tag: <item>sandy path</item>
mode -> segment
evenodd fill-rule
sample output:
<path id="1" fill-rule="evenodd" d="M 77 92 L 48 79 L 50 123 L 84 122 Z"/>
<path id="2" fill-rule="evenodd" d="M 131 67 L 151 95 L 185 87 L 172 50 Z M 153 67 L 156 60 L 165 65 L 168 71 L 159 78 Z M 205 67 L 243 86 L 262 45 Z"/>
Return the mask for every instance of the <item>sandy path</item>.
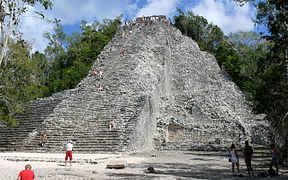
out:
<path id="1" fill-rule="evenodd" d="M 80 154 L 74 153 L 75 162 L 70 166 L 64 166 L 63 158 L 65 154 L 26 153 L 0 153 L 0 180 L 15 180 L 18 174 L 28 162 L 32 165 L 32 169 L 35 173 L 37 180 L 75 180 L 108 179 L 172 179 L 238 179 L 238 177 L 233 177 L 230 171 L 230 165 L 227 161 L 226 153 L 220 152 L 175 151 L 157 151 L 152 153 L 152 152 L 132 154 Z M 107 164 L 114 163 L 116 162 L 126 162 L 127 167 L 123 169 L 106 169 Z M 275 178 L 278 179 L 288 179 L 287 169 L 282 168 L 280 172 L 282 176 Z M 241 172 L 247 176 L 245 166 L 242 159 L 241 166 Z M 156 171 L 155 173 L 147 173 L 147 167 L 154 167 Z M 259 177 L 252 178 L 249 177 L 244 177 L 240 179 L 263 179 Z M 264 179 L 275 179 L 268 177 Z"/>

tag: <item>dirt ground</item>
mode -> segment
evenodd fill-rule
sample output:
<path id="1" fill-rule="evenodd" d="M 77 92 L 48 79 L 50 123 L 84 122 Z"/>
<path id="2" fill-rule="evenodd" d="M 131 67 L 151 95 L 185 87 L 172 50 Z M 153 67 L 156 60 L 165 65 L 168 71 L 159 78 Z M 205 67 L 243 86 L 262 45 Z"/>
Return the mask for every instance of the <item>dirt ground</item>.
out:
<path id="1" fill-rule="evenodd" d="M 24 169 L 25 164 L 31 164 L 37 180 L 79 180 L 134 179 L 158 179 L 169 180 L 175 179 L 179 180 L 186 179 L 239 179 L 239 177 L 235 177 L 231 172 L 231 165 L 227 159 L 227 153 L 223 152 L 182 151 L 154 151 L 156 152 L 151 152 L 128 154 L 78 154 L 76 151 L 73 155 L 74 160 L 71 167 L 70 165 L 64 166 L 64 154 L 40 153 L 0 153 L 0 180 L 15 180 L 19 172 Z M 244 161 L 240 158 L 240 171 L 245 176 L 240 179 L 288 179 L 288 167 L 280 167 L 280 176 L 276 177 L 248 177 Z M 255 169 L 255 174 L 268 168 L 265 167 L 261 169 L 259 165 L 262 162 L 251 162 Z M 108 169 L 106 165 L 114 165 L 117 164 L 124 164 L 127 166 L 123 169 Z M 153 167 L 156 171 L 152 173 L 147 170 L 149 167 Z"/>

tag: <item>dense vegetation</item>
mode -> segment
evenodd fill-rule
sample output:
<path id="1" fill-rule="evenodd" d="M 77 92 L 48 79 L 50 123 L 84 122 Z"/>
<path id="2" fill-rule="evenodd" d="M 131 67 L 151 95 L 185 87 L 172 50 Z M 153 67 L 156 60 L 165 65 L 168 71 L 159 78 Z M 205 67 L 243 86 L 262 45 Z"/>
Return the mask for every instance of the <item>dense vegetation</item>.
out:
<path id="1" fill-rule="evenodd" d="M 22 39 L 17 27 L 20 21 L 20 16 L 27 11 L 27 5 L 36 5 L 37 3 L 46 9 L 51 8 L 52 4 L 50 0 L 1 0 L 0 3 L 0 125 L 16 125 L 15 115 L 16 115 L 24 111 L 24 104 L 28 101 L 37 97 L 41 94 L 41 85 L 40 78 L 38 78 L 37 74 L 41 73 L 36 64 L 39 62 L 32 61 L 30 55 L 30 45 Z M 42 13 L 36 12 L 38 16 Z"/>
<path id="2" fill-rule="evenodd" d="M 257 9 L 257 15 L 255 21 L 258 25 L 263 25 L 268 28 L 268 33 L 260 34 L 253 32 L 237 32 L 226 36 L 219 27 L 210 23 L 205 19 L 190 12 L 185 13 L 178 9 L 179 15 L 174 17 L 174 25 L 182 31 L 182 33 L 192 38 L 198 43 L 200 48 L 215 55 L 219 65 L 246 94 L 252 102 L 255 113 L 265 113 L 275 130 L 277 142 L 281 147 L 288 144 L 287 140 L 288 132 L 288 74 L 287 70 L 288 42 L 288 1 L 280 0 L 255 1 L 251 0 L 234 0 L 240 3 L 250 1 Z M 60 24 L 56 21 L 54 33 L 48 33 L 44 35 L 50 41 L 44 53 L 37 52 L 31 53 L 30 44 L 22 39 L 17 30 L 17 26 L 21 13 L 25 12 L 25 6 L 18 8 L 15 0 L 1 0 L 0 5 L 0 43 L 1 47 L 0 66 L 0 117 L 2 125 L 16 125 L 15 115 L 23 112 L 25 103 L 38 97 L 44 97 L 60 91 L 74 87 L 81 79 L 87 75 L 91 65 L 104 47 L 114 35 L 120 23 L 121 17 L 111 20 L 106 20 L 102 23 L 96 22 L 90 25 L 83 21 L 80 25 L 82 32 L 73 34 L 69 36 L 64 33 Z M 50 0 L 22 0 L 22 2 L 31 5 L 40 4 L 46 8 L 52 8 Z M 42 13 L 35 13 L 42 17 Z"/>
<path id="3" fill-rule="evenodd" d="M 95 22 L 88 26 L 86 21 L 82 21 L 81 26 L 82 33 L 76 33 L 68 37 L 63 31 L 62 27 L 58 24 L 56 25 L 54 34 L 46 34 L 46 36 L 50 41 L 50 42 L 45 51 L 45 55 L 41 55 L 40 52 L 34 55 L 41 59 L 40 55 L 45 63 L 41 65 L 44 67 L 43 72 L 47 71 L 43 78 L 44 79 L 43 84 L 45 86 L 45 90 L 43 92 L 43 96 L 48 96 L 56 92 L 62 91 L 62 90 L 74 88 L 87 74 L 92 64 L 103 49 L 114 36 L 119 26 L 121 17 L 114 20 L 105 19 L 103 23 Z"/>
<path id="4" fill-rule="evenodd" d="M 268 30 L 268 35 L 263 35 L 263 38 L 269 41 L 271 45 L 266 56 L 258 58 L 258 69 L 255 75 L 255 80 L 251 86 L 251 96 L 253 103 L 255 112 L 260 113 L 265 113 L 275 130 L 275 140 L 281 149 L 288 149 L 288 72 L 288 1 L 284 0 L 268 0 L 264 1 L 248 0 L 253 3 L 257 9 L 257 13 L 255 23 L 266 26 Z M 239 2 L 243 4 L 244 0 L 237 0 Z"/>
<path id="5" fill-rule="evenodd" d="M 258 11 L 256 22 L 259 24 L 263 24 L 267 26 L 269 34 L 264 36 L 263 37 L 271 42 L 272 46 L 269 48 L 269 52 L 264 58 L 260 58 L 259 69 L 257 73 L 258 78 L 257 83 L 255 83 L 252 96 L 254 104 L 254 110 L 259 113 L 264 113 L 267 115 L 267 119 L 271 122 L 275 130 L 276 140 L 278 144 L 281 148 L 288 148 L 288 109 L 288 33 L 288 1 L 284 0 L 268 0 L 267 2 L 255 1 Z"/>
<path id="6" fill-rule="evenodd" d="M 0 63 L 0 126 L 7 125 L 12 126 L 17 124 L 15 116 L 21 113 L 25 110 L 25 104 L 29 101 L 41 97 L 51 96 L 51 94 L 75 87 L 87 74 L 92 64 L 105 46 L 114 36 L 119 26 L 121 18 L 121 16 L 113 20 L 105 19 L 102 23 L 96 22 L 88 25 L 86 21 L 82 21 L 80 27 L 82 31 L 68 36 L 64 33 L 62 28 L 57 20 L 55 26 L 54 33 L 46 33 L 45 37 L 50 41 L 44 53 L 37 52 L 31 53 L 30 44 L 22 39 L 19 33 L 16 32 L 17 27 L 11 27 L 9 31 L 13 31 L 14 35 L 6 31 L 1 31 L 1 57 L 3 57 Z M 8 9 L 7 15 L 0 25 L 2 30 L 7 29 L 6 27 L 15 22 L 10 20 L 17 17 L 15 14 L 17 9 Z M 6 6 L 17 8 L 16 1 L 1 1 L 1 11 L 7 10 Z M 51 7 L 50 1 L 26 1 L 22 2 L 33 5 L 37 2 L 41 3 L 46 8 Z M 25 11 L 25 7 L 23 7 L 22 11 Z"/>

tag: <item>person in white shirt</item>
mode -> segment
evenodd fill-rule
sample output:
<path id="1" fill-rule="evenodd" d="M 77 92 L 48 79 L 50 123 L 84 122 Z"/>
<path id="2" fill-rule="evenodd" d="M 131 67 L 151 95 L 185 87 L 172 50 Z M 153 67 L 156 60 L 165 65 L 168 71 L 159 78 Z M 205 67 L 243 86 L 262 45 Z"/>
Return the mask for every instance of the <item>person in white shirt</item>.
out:
<path id="1" fill-rule="evenodd" d="M 234 168 L 235 164 L 236 165 L 237 171 L 236 175 L 240 175 L 239 166 L 239 159 L 236 148 L 235 144 L 232 143 L 230 149 L 230 155 L 232 166 L 232 172 L 235 173 Z"/>
<path id="2" fill-rule="evenodd" d="M 70 165 L 71 167 L 72 163 L 72 158 L 73 144 L 72 140 L 70 140 L 69 143 L 66 144 L 66 149 L 65 164 L 66 167 L 68 158 L 69 156 Z"/>
<path id="3" fill-rule="evenodd" d="M 100 79 L 103 79 L 103 71 L 99 71 L 99 75 Z"/>

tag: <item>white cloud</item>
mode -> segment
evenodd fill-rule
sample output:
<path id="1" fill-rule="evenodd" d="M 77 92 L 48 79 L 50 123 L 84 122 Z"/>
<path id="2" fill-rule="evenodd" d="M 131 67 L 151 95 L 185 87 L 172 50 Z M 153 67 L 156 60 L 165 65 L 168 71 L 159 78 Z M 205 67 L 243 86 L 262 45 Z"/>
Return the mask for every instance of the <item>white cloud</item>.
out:
<path id="1" fill-rule="evenodd" d="M 146 6 L 139 10 L 136 16 L 137 17 L 143 16 L 160 15 L 164 15 L 169 16 L 175 12 L 176 10 L 176 4 L 177 4 L 179 0 L 148 0 L 148 4 Z"/>
<path id="2" fill-rule="evenodd" d="M 128 0 L 120 0 L 122 1 L 116 0 L 62 0 L 56 0 L 58 1 L 54 1 L 54 5 L 51 12 L 49 14 L 52 16 L 56 17 L 62 21 L 60 22 L 66 25 L 72 25 L 82 20 L 93 21 L 97 20 L 100 21 L 105 18 L 113 18 L 120 15 L 120 14 L 124 12 L 130 1 Z"/>
<path id="3" fill-rule="evenodd" d="M 48 44 L 48 40 L 43 37 L 43 33 L 46 32 L 51 32 L 53 29 L 53 24 L 49 23 L 42 19 L 36 16 L 34 12 L 35 10 L 35 8 L 31 6 L 27 6 L 28 11 L 24 14 L 21 17 L 20 26 L 19 28 L 20 30 L 23 34 L 23 39 L 28 40 L 28 41 L 33 43 L 32 47 L 33 51 L 43 51 L 47 45 Z"/>
<path id="4" fill-rule="evenodd" d="M 44 12 L 46 17 L 53 20 L 55 18 L 60 19 L 62 25 L 77 29 L 81 20 L 86 20 L 90 22 L 95 20 L 100 21 L 106 18 L 114 18 L 124 12 L 127 18 L 138 16 L 160 15 L 161 14 L 170 17 L 175 15 L 177 6 L 183 9 L 187 7 L 187 5 L 194 6 L 195 4 L 188 0 L 55 0 L 52 10 L 45 11 L 40 6 L 30 7 L 28 13 L 23 16 L 20 29 L 23 33 L 24 39 L 34 41 L 33 50 L 43 51 L 47 45 L 47 41 L 42 37 L 44 32 L 51 32 L 53 29 L 53 24 L 50 24 L 45 21 L 35 17 L 34 11 L 36 10 Z M 209 21 L 221 27 L 225 33 L 230 32 L 234 32 L 239 29 L 244 30 L 253 30 L 253 24 L 250 18 L 251 7 L 250 9 L 248 5 L 241 7 L 238 6 L 230 0 L 199 0 L 199 4 L 190 10 L 204 17 Z M 142 8 L 138 9 L 140 5 Z"/>
<path id="5" fill-rule="evenodd" d="M 44 13 L 47 18 L 52 20 L 56 18 L 60 20 L 62 25 L 68 25 L 71 27 L 79 27 L 81 20 L 94 21 L 101 21 L 105 18 L 114 18 L 118 16 L 124 12 L 128 7 L 130 0 L 104 0 L 106 1 L 100 0 L 58 0 L 53 2 L 54 4 L 51 10 L 44 11 L 42 7 L 38 6 L 34 7 L 28 6 L 28 12 L 22 16 L 22 20 L 20 28 L 20 31 L 23 32 L 23 37 L 24 39 L 34 43 L 33 47 L 33 51 L 43 51 L 45 48 L 48 42 L 47 40 L 43 38 L 43 32 L 51 32 L 53 29 L 53 24 L 40 19 L 40 18 L 35 17 L 34 11 L 43 11 Z"/>
<path id="6" fill-rule="evenodd" d="M 129 19 L 134 17 L 134 16 L 137 12 L 138 11 L 138 7 L 137 4 L 139 0 L 137 0 L 135 3 L 131 4 L 128 5 L 126 9 L 125 16 L 125 18 Z"/>
<path id="7" fill-rule="evenodd" d="M 254 24 L 251 19 L 251 12 L 255 10 L 251 9 L 248 4 L 246 4 L 242 7 L 238 6 L 237 5 L 234 1 L 228 0 L 202 0 L 198 5 L 191 9 L 196 14 L 203 16 L 205 18 L 210 22 L 219 26 L 224 32 L 224 33 L 235 32 L 238 30 L 247 31 L 253 30 L 254 26 Z"/>

